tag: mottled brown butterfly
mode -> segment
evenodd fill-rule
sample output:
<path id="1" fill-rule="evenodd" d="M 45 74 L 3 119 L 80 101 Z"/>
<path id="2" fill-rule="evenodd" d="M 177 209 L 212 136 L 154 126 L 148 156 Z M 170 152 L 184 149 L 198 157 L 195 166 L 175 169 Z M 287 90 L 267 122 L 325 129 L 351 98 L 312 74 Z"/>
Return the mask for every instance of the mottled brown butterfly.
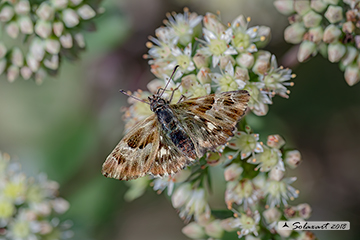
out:
<path id="1" fill-rule="evenodd" d="M 169 100 L 162 98 L 166 88 L 171 78 L 171 76 L 164 89 L 160 89 L 157 93 L 147 98 L 149 102 L 144 102 L 150 105 L 150 109 L 155 113 L 135 125 L 124 137 L 110 154 L 107 158 L 102 167 L 102 174 L 106 177 L 122 180 L 129 180 L 138 178 L 148 174 L 156 176 L 167 176 L 175 173 L 192 163 L 198 158 L 202 157 L 207 150 L 215 151 L 218 146 L 226 144 L 229 138 L 233 136 L 236 129 L 235 125 L 245 113 L 250 96 L 248 92 L 244 90 L 232 91 L 219 93 L 188 99 L 181 98 L 177 104 L 170 104 L 175 88 Z"/>

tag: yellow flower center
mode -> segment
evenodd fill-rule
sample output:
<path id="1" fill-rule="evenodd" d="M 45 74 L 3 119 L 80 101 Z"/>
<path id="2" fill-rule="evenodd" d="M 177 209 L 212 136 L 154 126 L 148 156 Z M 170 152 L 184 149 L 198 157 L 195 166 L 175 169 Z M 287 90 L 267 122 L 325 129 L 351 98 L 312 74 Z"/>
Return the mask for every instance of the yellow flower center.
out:
<path id="1" fill-rule="evenodd" d="M 240 51 L 242 51 L 246 49 L 250 46 L 250 36 L 244 33 L 240 32 L 237 32 L 232 39 L 232 42 L 236 49 Z"/>
<path id="2" fill-rule="evenodd" d="M 219 56 L 224 53 L 227 49 L 227 45 L 225 41 L 225 40 L 216 39 L 212 39 L 210 42 L 209 47 L 210 51 L 214 54 L 212 55 Z"/>

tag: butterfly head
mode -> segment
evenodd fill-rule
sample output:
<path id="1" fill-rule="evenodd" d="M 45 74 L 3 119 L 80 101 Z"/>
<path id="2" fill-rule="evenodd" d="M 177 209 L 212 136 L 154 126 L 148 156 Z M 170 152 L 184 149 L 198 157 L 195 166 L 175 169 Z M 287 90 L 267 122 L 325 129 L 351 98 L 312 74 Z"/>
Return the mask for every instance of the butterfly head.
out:
<path id="1" fill-rule="evenodd" d="M 157 108 L 161 107 L 162 106 L 170 103 L 169 101 L 162 98 L 161 97 L 160 95 L 156 94 L 153 95 L 148 97 L 150 103 L 150 107 L 151 111 L 155 112 Z"/>

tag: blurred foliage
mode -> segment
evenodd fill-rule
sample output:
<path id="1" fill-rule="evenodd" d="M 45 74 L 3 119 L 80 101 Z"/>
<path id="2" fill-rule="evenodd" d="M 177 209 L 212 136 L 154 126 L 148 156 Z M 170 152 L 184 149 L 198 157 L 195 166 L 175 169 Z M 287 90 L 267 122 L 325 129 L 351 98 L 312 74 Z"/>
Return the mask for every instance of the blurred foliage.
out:
<path id="1" fill-rule="evenodd" d="M 153 0 L 149 1 L 121 1 L 110 0 L 103 2 L 106 12 L 96 20 L 97 31 L 85 36 L 87 50 L 81 54 L 81 61 L 64 62 L 57 78 L 49 78 L 40 87 L 26 80 L 8 83 L 5 77 L 0 77 L 0 149 L 10 154 L 13 158 L 26 159 L 21 165 L 30 175 L 45 171 L 50 178 L 60 183 L 60 194 L 72 204 L 64 219 L 74 220 L 75 240 L 90 239 L 185 239 L 180 230 L 184 225 L 164 196 L 158 196 L 152 191 L 147 191 L 145 196 L 131 203 L 124 203 L 123 196 L 127 188 L 123 183 L 102 177 L 100 171 L 104 159 L 121 138 L 123 126 L 121 107 L 126 106 L 125 97 L 118 92 L 119 88 L 133 90 L 145 87 L 148 82 L 153 79 L 146 61 L 140 57 L 146 52 L 147 37 L 159 26 L 167 11 L 178 11 L 184 7 L 184 1 Z M 358 217 L 360 213 L 358 202 L 360 196 L 358 171 L 360 151 L 358 147 L 360 128 L 360 85 L 349 87 L 345 81 L 337 81 L 344 77 L 336 65 L 317 57 L 310 61 L 292 68 L 297 75 L 290 99 L 276 98 L 268 116 L 254 119 L 251 124 L 254 131 L 264 136 L 278 132 L 286 138 L 287 143 L 301 151 L 304 159 L 303 164 L 293 172 L 299 179 L 294 185 L 303 191 L 295 203 L 308 202 L 313 208 L 312 220 L 351 221 L 351 231 L 319 231 L 315 233 L 321 239 L 355 239 L 360 238 Z M 221 1 L 185 1 L 190 10 L 202 14 L 220 9 L 224 20 L 229 20 L 240 14 L 252 17 L 252 24 L 264 24 L 272 28 L 273 39 L 267 49 L 280 57 L 291 47 L 284 42 L 281 35 L 286 25 L 286 18 L 278 15 L 271 2 L 267 5 L 262 1 Z M 212 195 L 210 205 L 223 209 L 221 196 Z M 222 190 L 216 188 L 224 185 L 213 180 L 215 193 Z M 286 67 L 288 62 L 279 60 Z"/>

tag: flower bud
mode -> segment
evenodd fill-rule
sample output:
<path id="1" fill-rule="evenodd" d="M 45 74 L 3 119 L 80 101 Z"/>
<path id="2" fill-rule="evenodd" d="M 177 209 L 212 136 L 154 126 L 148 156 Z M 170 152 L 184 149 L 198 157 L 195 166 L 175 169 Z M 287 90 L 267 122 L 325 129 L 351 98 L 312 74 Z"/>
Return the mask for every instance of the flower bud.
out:
<path id="1" fill-rule="evenodd" d="M 353 33 L 355 29 L 355 25 L 350 21 L 348 21 L 344 23 L 342 27 L 342 31 L 345 33 Z"/>
<path id="2" fill-rule="evenodd" d="M 53 25 L 53 31 L 56 36 L 59 37 L 62 35 L 64 28 L 64 24 L 62 22 L 58 21 L 56 22 L 54 22 Z"/>
<path id="3" fill-rule="evenodd" d="M 17 79 L 19 75 L 19 68 L 17 66 L 13 65 L 11 65 L 7 70 L 7 78 L 9 82 L 11 82 L 15 81 L 16 77 Z"/>
<path id="4" fill-rule="evenodd" d="M 349 45 L 348 44 L 346 53 L 345 55 L 341 61 L 342 65 L 347 66 L 353 63 L 358 54 L 358 50 L 356 48 Z"/>
<path id="5" fill-rule="evenodd" d="M 228 55 L 224 55 L 226 56 L 222 56 L 220 59 L 220 68 L 222 69 L 226 69 L 224 68 L 228 65 L 229 61 L 233 67 L 235 65 L 235 61 L 233 57 Z"/>
<path id="6" fill-rule="evenodd" d="M 35 25 L 35 33 L 38 35 L 43 38 L 48 38 L 51 34 L 52 30 L 51 23 L 47 21 L 42 20 L 38 20 Z"/>
<path id="7" fill-rule="evenodd" d="M 36 11 L 37 16 L 41 19 L 45 21 L 49 20 L 49 21 L 53 20 L 54 16 L 54 8 L 51 6 L 46 2 L 42 2 Z"/>
<path id="8" fill-rule="evenodd" d="M 346 81 L 349 86 L 352 86 L 359 82 L 360 78 L 360 74 L 359 69 L 357 65 L 353 64 L 354 65 L 347 66 L 345 70 L 344 77 Z"/>
<path id="9" fill-rule="evenodd" d="M 187 75 L 181 79 L 181 84 L 183 88 L 188 90 L 189 89 L 195 84 L 196 84 L 196 76 L 193 74 L 189 74 L 191 75 Z"/>
<path id="10" fill-rule="evenodd" d="M 318 44 L 322 41 L 324 33 L 323 28 L 320 26 L 314 28 L 310 28 L 308 34 L 309 32 L 309 40 L 317 44 Z"/>
<path id="11" fill-rule="evenodd" d="M 280 0 L 276 0 L 275 2 L 274 0 L 274 5 L 277 10 L 282 14 L 285 15 L 289 15 L 293 13 L 294 11 L 294 1 L 292 0 L 286 0 L 288 1 Z"/>
<path id="12" fill-rule="evenodd" d="M 328 49 L 328 57 L 329 61 L 335 63 L 333 62 L 338 62 L 344 56 L 346 52 L 346 48 L 343 43 L 338 42 L 337 43 L 333 43 L 329 44 Z"/>
<path id="13" fill-rule="evenodd" d="M 285 143 L 284 139 L 279 135 L 277 134 L 275 135 L 269 135 L 267 139 L 267 145 L 270 147 L 280 149 Z"/>
<path id="14" fill-rule="evenodd" d="M 12 49 L 11 56 L 11 63 L 16 66 L 20 67 L 23 66 L 24 62 L 24 58 L 22 52 L 19 47 L 15 47 Z"/>
<path id="15" fill-rule="evenodd" d="M 218 20 L 218 16 L 215 15 L 211 13 L 206 13 L 203 20 L 204 27 L 214 33 L 217 34 L 224 32 L 226 29 L 224 25 Z"/>
<path id="16" fill-rule="evenodd" d="M 9 36 L 14 39 L 17 38 L 17 37 L 19 33 L 19 27 L 17 23 L 15 22 L 9 22 L 11 23 L 6 24 L 6 31 Z"/>
<path id="17" fill-rule="evenodd" d="M 5 45 L 0 40 L 0 59 L 4 57 L 6 55 L 7 51 L 7 49 Z"/>
<path id="18" fill-rule="evenodd" d="M 284 171 L 282 170 L 278 167 L 275 167 L 271 169 L 268 176 L 269 176 L 269 180 L 281 181 L 280 180 L 284 177 Z"/>
<path id="19" fill-rule="evenodd" d="M 49 38 L 45 40 L 45 48 L 48 53 L 53 54 L 58 54 L 60 50 L 60 42 L 56 39 L 51 39 Z"/>
<path id="20" fill-rule="evenodd" d="M 252 67 L 254 63 L 254 58 L 253 54 L 249 53 L 241 53 L 236 59 L 236 61 L 239 65 L 240 66 L 244 68 L 246 68 L 248 69 Z"/>
<path id="21" fill-rule="evenodd" d="M 297 56 L 297 58 L 299 62 L 303 62 L 309 59 L 312 55 L 316 53 L 316 45 L 314 42 L 308 41 L 303 41 L 300 45 L 299 50 Z"/>
<path id="22" fill-rule="evenodd" d="M 221 220 L 221 226 L 225 231 L 230 232 L 236 231 L 239 228 L 235 227 L 234 226 L 234 220 L 236 220 L 232 217 L 229 218 Z"/>
<path id="23" fill-rule="evenodd" d="M 301 204 L 300 203 L 297 207 L 298 213 L 299 211 L 299 216 L 303 219 L 308 219 L 311 215 L 312 210 L 309 204 L 305 203 Z"/>
<path id="24" fill-rule="evenodd" d="M 206 67 L 202 67 L 199 71 L 196 77 L 197 77 L 197 78 L 200 82 L 202 84 L 211 83 L 211 79 L 209 75 L 210 72 L 211 74 L 211 70 L 210 69 Z"/>
<path id="25" fill-rule="evenodd" d="M 43 58 L 45 54 L 45 46 L 44 41 L 39 38 L 34 38 L 31 43 L 29 49 L 29 51 L 36 60 L 41 61 Z"/>
<path id="26" fill-rule="evenodd" d="M 264 211 L 263 214 L 265 220 L 268 224 L 272 224 L 271 223 L 279 221 L 282 215 L 278 208 L 277 208 L 273 207 L 275 208 L 270 208 Z"/>
<path id="27" fill-rule="evenodd" d="M 209 65 L 209 57 L 206 56 L 200 53 L 196 53 L 194 57 L 193 56 L 193 61 L 198 69 L 202 68 L 203 67 L 208 67 Z"/>
<path id="28" fill-rule="evenodd" d="M 330 5 L 324 15 L 330 23 L 336 23 L 342 20 L 343 18 L 343 11 L 342 7 L 338 6 L 336 6 Z"/>
<path id="29" fill-rule="evenodd" d="M 70 0 L 73 6 L 78 6 L 81 2 L 82 4 L 82 0 Z"/>
<path id="30" fill-rule="evenodd" d="M 308 1 L 297 1 L 295 0 L 294 3 L 294 9 L 299 15 L 304 16 L 307 12 L 311 10 L 310 6 L 310 2 Z"/>
<path id="31" fill-rule="evenodd" d="M 234 163 L 225 168 L 224 175 L 226 181 L 233 181 L 237 179 L 242 174 L 243 170 L 243 168 L 238 164 Z"/>
<path id="32" fill-rule="evenodd" d="M 56 53 L 56 55 L 52 55 L 51 59 L 49 60 L 50 59 L 45 59 L 44 61 L 44 65 L 48 68 L 54 70 L 58 69 L 59 63 L 59 57 Z"/>
<path id="33" fill-rule="evenodd" d="M 47 75 L 46 71 L 42 68 L 40 68 L 35 74 L 35 83 L 39 85 L 42 84 L 42 83 L 44 79 Z"/>
<path id="34" fill-rule="evenodd" d="M 20 17 L 18 21 L 20 27 L 20 31 L 24 34 L 32 34 L 34 30 L 33 27 L 33 23 L 29 16 L 22 16 L 24 17 Z"/>
<path id="35" fill-rule="evenodd" d="M 284 32 L 284 37 L 286 42 L 294 44 L 297 44 L 301 42 L 304 34 L 305 34 L 306 30 L 303 25 L 302 23 L 294 23 L 286 28 Z"/>
<path id="36" fill-rule="evenodd" d="M 304 25 L 308 28 L 315 27 L 319 26 L 322 20 L 322 16 L 319 14 L 313 11 L 309 11 L 303 18 Z"/>
<path id="37" fill-rule="evenodd" d="M 250 79 L 248 69 L 239 67 L 237 66 L 235 70 L 235 79 L 239 79 L 245 82 L 249 80 Z"/>
<path id="38" fill-rule="evenodd" d="M 326 3 L 324 3 L 324 1 L 315 0 L 311 0 L 311 4 L 310 5 L 312 9 L 320 13 L 321 13 L 327 8 L 328 4 Z"/>
<path id="39" fill-rule="evenodd" d="M 286 152 L 285 157 L 285 162 L 291 169 L 295 169 L 301 162 L 301 155 L 299 151 L 297 150 L 294 150 Z"/>
<path id="40" fill-rule="evenodd" d="M 270 65 L 270 59 L 271 55 L 269 52 L 265 51 L 260 51 L 256 53 L 256 60 L 254 65 L 252 69 L 256 74 L 264 74 L 268 69 Z"/>
<path id="41" fill-rule="evenodd" d="M 73 40 L 71 35 L 72 34 L 68 33 L 64 35 L 63 35 L 59 38 L 61 45 L 65 48 L 72 48 L 73 44 Z"/>
<path id="42" fill-rule="evenodd" d="M 191 189 L 191 185 L 188 183 L 186 183 L 181 185 L 176 189 L 171 198 L 172 204 L 174 208 L 178 208 L 184 205 L 191 196 L 192 192 Z"/>
<path id="43" fill-rule="evenodd" d="M 3 6 L 0 12 L 0 21 L 5 22 L 6 22 L 12 19 L 15 13 L 14 14 L 14 10 L 13 7 L 6 5 L 4 6 Z"/>
<path id="44" fill-rule="evenodd" d="M 195 222 L 191 222 L 182 229 L 182 233 L 188 237 L 194 239 L 198 239 L 205 238 L 206 236 L 204 229 L 200 225 Z"/>
<path id="45" fill-rule="evenodd" d="M 211 222 L 205 227 L 205 231 L 207 235 L 216 239 L 221 239 L 224 233 L 224 231 L 222 227 L 221 226 L 221 220 L 219 219 L 217 219 Z"/>
<path id="46" fill-rule="evenodd" d="M 6 59 L 0 59 L 0 75 L 3 73 L 6 67 L 7 63 Z"/>
<path id="47" fill-rule="evenodd" d="M 84 48 L 85 46 L 85 40 L 83 34 L 80 33 L 76 33 L 74 37 L 77 44 L 80 48 Z"/>
<path id="48" fill-rule="evenodd" d="M 28 54 L 26 58 L 26 62 L 29 67 L 32 71 L 33 72 L 37 72 L 40 66 L 40 65 L 39 61 L 30 54 Z"/>
<path id="49" fill-rule="evenodd" d="M 30 4 L 28 0 L 21 0 L 23 1 L 19 1 L 15 6 L 15 12 L 20 15 L 24 15 L 29 13 L 30 9 Z"/>
<path id="50" fill-rule="evenodd" d="M 68 0 L 52 0 L 50 1 L 52 5 L 53 6 L 56 8 L 54 9 L 63 9 L 67 7 L 68 5 Z"/>
<path id="51" fill-rule="evenodd" d="M 333 5 L 337 5 L 339 1 L 340 0 L 322 0 L 323 2 L 329 4 Z"/>
<path id="52" fill-rule="evenodd" d="M 23 66 L 20 70 L 21 75 L 25 81 L 26 80 L 27 80 L 31 77 L 32 73 L 31 69 L 27 66 Z"/>
<path id="53" fill-rule="evenodd" d="M 68 8 L 68 9 L 63 10 L 62 15 L 62 19 L 66 27 L 71 28 L 77 26 L 79 23 L 79 17 L 76 12 L 72 9 Z"/>
<path id="54" fill-rule="evenodd" d="M 284 230 L 276 229 L 276 232 L 282 237 L 289 237 L 292 232 L 292 230 Z M 277 226 L 276 227 L 277 229 Z"/>
<path id="55" fill-rule="evenodd" d="M 324 32 L 323 39 L 324 42 L 327 43 L 331 43 L 337 41 L 339 41 L 338 40 L 342 33 L 340 29 L 334 25 L 332 24 L 328 26 L 327 26 Z"/>
<path id="56" fill-rule="evenodd" d="M 96 13 L 89 5 L 85 4 L 83 5 L 79 8 L 78 8 L 77 12 L 80 17 L 85 20 L 87 20 L 93 18 L 96 14 Z"/>

